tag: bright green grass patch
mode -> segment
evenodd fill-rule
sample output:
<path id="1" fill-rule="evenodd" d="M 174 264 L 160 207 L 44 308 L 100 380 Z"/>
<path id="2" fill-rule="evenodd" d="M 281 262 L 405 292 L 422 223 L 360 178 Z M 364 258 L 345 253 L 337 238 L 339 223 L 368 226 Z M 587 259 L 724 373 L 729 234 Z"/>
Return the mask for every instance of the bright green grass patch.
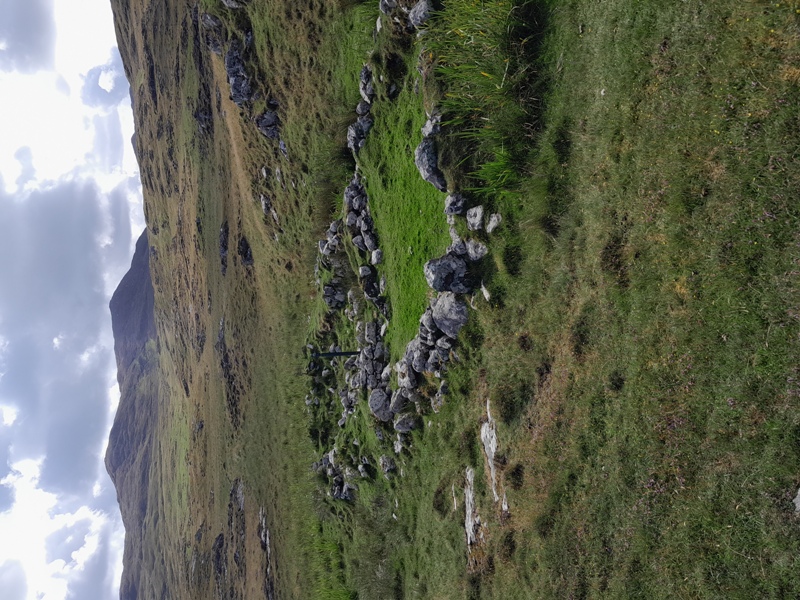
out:
<path id="1" fill-rule="evenodd" d="M 443 211 L 444 195 L 422 179 L 414 164 L 414 150 L 422 138 L 420 130 L 426 121 L 421 99 L 413 93 L 413 83 L 408 76 L 397 99 L 376 103 L 373 112 L 375 122 L 365 147 L 359 155 L 359 164 L 370 199 L 370 209 L 374 218 L 384 256 L 384 265 L 380 270 L 387 278 L 387 294 L 390 298 L 393 314 L 387 338 L 394 357 L 402 356 L 405 346 L 417 333 L 420 316 L 428 305 L 431 292 L 423 276 L 423 264 L 432 258 L 442 255 L 450 242 Z"/>

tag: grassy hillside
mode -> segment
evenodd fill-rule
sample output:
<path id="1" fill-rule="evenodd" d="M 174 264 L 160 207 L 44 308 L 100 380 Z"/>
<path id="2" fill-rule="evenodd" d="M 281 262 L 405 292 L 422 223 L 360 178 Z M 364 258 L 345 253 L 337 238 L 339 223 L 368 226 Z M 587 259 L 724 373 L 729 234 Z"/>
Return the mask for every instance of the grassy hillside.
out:
<path id="1" fill-rule="evenodd" d="M 156 302 L 159 417 L 142 528 L 136 531 L 140 560 L 126 563 L 127 597 L 346 598 L 792 597 L 798 594 L 796 493 L 800 458 L 797 368 L 800 342 L 798 203 L 799 4 L 724 1 L 443 1 L 421 36 L 406 30 L 405 1 L 375 29 L 378 3 L 253 1 L 236 10 L 205 0 L 195 8 L 178 3 L 114 3 L 118 35 L 133 93 Z M 341 311 L 328 312 L 315 279 L 329 281 L 331 272 L 314 272 L 318 241 L 332 219 L 343 217 L 341 196 L 356 167 L 364 181 L 385 261 L 376 270 L 385 280 L 391 315 L 385 339 L 395 360 L 402 355 L 431 296 L 421 268 L 450 244 L 442 194 L 421 179 L 413 163 L 425 112 L 443 111 L 440 163 L 450 186 L 504 218 L 495 234 L 468 233 L 461 218 L 455 229 L 487 244 L 491 254 L 475 267 L 490 297 L 477 293 L 447 376 L 451 391 L 439 413 L 426 412 L 396 455 L 391 428 L 377 426 L 363 400 L 341 428 L 337 389 L 344 381 L 342 365 L 330 363 L 320 409 L 307 410 L 307 345 L 355 347 L 356 327 Z M 332 449 L 355 461 L 393 455 L 398 470 L 361 478 L 352 502 L 332 499 L 328 480 L 312 475 L 310 464 Z M 355 163 L 346 149 L 346 133 L 359 99 L 359 71 L 366 62 L 375 73 L 374 127 Z M 207 45 L 216 38 L 225 52 L 233 40 L 242 41 L 256 96 L 241 108 L 232 103 L 224 63 Z M 466 469 L 474 469 L 479 541 L 468 547 L 464 533 Z M 276 106 L 284 149 L 258 132 L 255 118 Z M 499 444 L 490 466 L 480 439 L 489 404 Z M 493 499 L 491 466 L 508 508 Z M 346 270 L 364 262 L 348 244 Z M 220 19 L 216 30 L 202 26 L 205 12 Z M 344 285 L 357 292 L 357 276 L 347 271 Z M 356 320 L 378 316 L 367 302 Z"/>

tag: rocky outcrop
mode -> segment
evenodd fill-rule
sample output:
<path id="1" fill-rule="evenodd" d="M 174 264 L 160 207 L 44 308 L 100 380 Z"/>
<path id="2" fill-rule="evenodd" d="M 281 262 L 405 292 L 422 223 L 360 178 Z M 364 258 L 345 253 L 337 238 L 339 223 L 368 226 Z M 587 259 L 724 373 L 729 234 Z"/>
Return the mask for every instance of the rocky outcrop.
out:
<path id="1" fill-rule="evenodd" d="M 228 50 L 225 56 L 225 67 L 231 91 L 231 98 L 236 105 L 243 108 L 252 98 L 252 88 L 250 78 L 246 71 L 244 56 L 244 47 L 240 39 L 234 38 L 231 42 Z"/>
<path id="2" fill-rule="evenodd" d="M 280 120 L 278 114 L 275 110 L 267 110 L 256 118 L 255 122 L 258 129 L 262 134 L 269 139 L 276 140 L 280 139 Z"/>

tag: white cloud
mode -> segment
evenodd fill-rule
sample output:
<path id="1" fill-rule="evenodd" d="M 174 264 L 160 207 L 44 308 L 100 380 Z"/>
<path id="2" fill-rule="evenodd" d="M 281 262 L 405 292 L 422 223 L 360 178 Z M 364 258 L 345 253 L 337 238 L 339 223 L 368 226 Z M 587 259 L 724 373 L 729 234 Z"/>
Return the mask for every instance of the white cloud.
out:
<path id="1" fill-rule="evenodd" d="M 2 420 L 2 424 L 7 427 L 12 426 L 16 420 L 19 412 L 17 408 L 9 406 L 0 405 L 0 420 Z"/>
<path id="2" fill-rule="evenodd" d="M 21 72 L 0 72 L 0 195 L 13 194 L 15 198 L 3 198 L 7 205 L 31 207 L 38 192 L 63 187 L 66 181 L 95 183 L 106 228 L 98 234 L 105 253 L 101 286 L 109 298 L 123 273 L 120 247 L 129 247 L 132 254 L 137 234 L 144 227 L 140 187 L 131 181 L 139 172 L 130 141 L 134 123 L 129 100 L 122 88 L 118 58 L 110 61 L 116 42 L 109 0 L 54 1 L 44 0 L 11 0 L 22 5 L 53 6 L 55 21 L 55 45 L 52 59 L 31 63 Z M 44 386 L 30 385 L 17 394 L 3 394 L 5 404 L 0 405 L 0 431 L 13 445 L 10 451 L 11 473 L 0 481 L 0 490 L 13 492 L 2 505 L 11 509 L 0 513 L 0 568 L 18 564 L 27 581 L 27 599 L 63 600 L 79 575 L 89 576 L 91 558 L 109 563 L 108 569 L 118 587 L 122 572 L 123 530 L 118 513 L 106 514 L 90 507 L 110 505 L 114 495 L 102 462 L 104 452 L 95 452 L 100 435 L 91 436 L 91 463 L 71 459 L 69 437 L 76 438 L 72 426 L 48 430 L 46 448 L 62 448 L 62 452 L 44 451 L 39 439 L 19 432 L 33 430 L 30 423 L 45 419 L 52 410 L 33 410 L 37 406 L 47 406 L 37 395 Z M 22 385 L 20 373 L 41 359 L 42 372 L 52 373 L 53 361 L 67 361 L 82 372 L 109 377 L 100 391 L 108 387 L 108 430 L 120 396 L 115 382 L 110 340 L 101 335 L 95 345 L 87 348 L 70 329 L 70 323 L 43 326 L 28 338 L 11 336 L 13 346 L 0 334 L 0 380 L 5 386 Z M 55 474 L 83 464 L 91 465 L 84 499 L 53 494 Z M 88 106 L 81 94 L 89 73 L 104 65 L 95 84 L 107 92 L 117 92 L 109 102 Z M 67 543 L 59 557 L 47 557 L 47 537 L 61 532 Z M 59 406 L 69 406 L 85 388 L 80 384 L 71 391 L 59 386 Z M 0 467 L 5 465 L 9 450 L 4 443 L 0 449 Z M 72 195 L 47 207 L 55 210 L 76 198 Z M 0 51 L 18 42 L 0 37 Z M 20 314 L 5 314 L 6 324 L 20 320 Z M 108 330 L 107 311 L 96 318 Z M 47 454 L 37 459 L 15 460 L 41 454 Z M 119 596 L 116 588 L 109 590 L 109 597 Z M 66 304 L 71 289 L 63 288 Z M 54 459 L 65 455 L 64 466 Z M 127 231 L 119 222 L 130 220 Z M 31 323 L 42 323 L 38 315 Z M 117 187 L 124 190 L 112 197 Z M 52 41 L 45 49 L 53 51 Z M 19 408 L 10 406 L 20 400 Z"/>
<path id="3" fill-rule="evenodd" d="M 0 481 L 0 485 L 11 487 L 14 493 L 14 504 L 10 510 L 0 515 L 0 540 L 13 540 L 13 544 L 0 544 L 0 565 L 8 561 L 20 561 L 27 581 L 27 600 L 62 600 L 66 598 L 70 582 L 81 573 L 89 561 L 99 549 L 102 532 L 109 525 L 114 525 L 104 513 L 82 506 L 71 512 L 57 513 L 58 497 L 39 488 L 39 477 L 42 463 L 42 459 L 20 461 L 13 464 L 11 473 Z M 58 532 L 64 532 L 64 539 L 77 548 L 69 554 L 69 560 L 59 557 L 49 561 L 47 554 L 47 538 Z M 88 529 L 82 536 L 79 532 L 76 537 L 69 531 L 82 523 L 88 523 Z"/>

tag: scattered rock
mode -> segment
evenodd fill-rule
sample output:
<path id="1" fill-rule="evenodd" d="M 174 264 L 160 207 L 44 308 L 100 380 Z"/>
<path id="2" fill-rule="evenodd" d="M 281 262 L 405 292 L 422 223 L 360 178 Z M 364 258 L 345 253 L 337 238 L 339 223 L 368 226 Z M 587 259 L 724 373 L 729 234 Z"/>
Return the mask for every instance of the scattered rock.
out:
<path id="1" fill-rule="evenodd" d="M 219 235 L 219 252 L 221 264 L 221 272 L 223 276 L 226 274 L 227 268 L 227 262 L 229 238 L 229 229 L 228 222 L 224 221 L 220 228 Z"/>
<path id="2" fill-rule="evenodd" d="M 239 240 L 237 246 L 237 251 L 241 261 L 242 265 L 247 266 L 252 266 L 254 262 L 252 251 L 251 247 L 246 237 L 242 236 Z"/>
<path id="3" fill-rule="evenodd" d="M 366 103 L 371 103 L 375 95 L 373 84 L 373 75 L 371 67 L 365 63 L 360 73 L 359 82 L 359 91 L 362 98 Z"/>
<path id="4" fill-rule="evenodd" d="M 379 9 L 382 13 L 386 15 L 390 15 L 393 9 L 397 7 L 397 0 L 380 0 L 379 5 Z"/>
<path id="5" fill-rule="evenodd" d="M 390 408 L 390 404 L 389 397 L 383 389 L 378 388 L 373 390 L 370 395 L 368 403 L 369 404 L 370 412 L 380 421 L 386 422 L 392 419 L 392 412 Z"/>
<path id="6" fill-rule="evenodd" d="M 465 529 L 468 551 L 471 551 L 471 546 L 475 545 L 482 536 L 480 534 L 481 522 L 476 510 L 474 495 L 474 470 L 470 467 L 466 467 L 465 503 Z"/>
<path id="7" fill-rule="evenodd" d="M 435 395 L 431 400 L 431 404 L 432 410 L 436 413 L 438 413 L 443 405 L 446 397 L 449 393 L 449 386 L 446 381 L 442 380 L 440 383 L 439 389 Z"/>
<path id="8" fill-rule="evenodd" d="M 222 39 L 224 35 L 224 28 L 221 20 L 211 14 L 203 13 L 201 20 L 202 25 L 206 33 L 206 45 L 212 52 L 218 55 L 222 55 Z"/>
<path id="9" fill-rule="evenodd" d="M 466 252 L 470 261 L 478 261 L 485 257 L 488 253 L 488 249 L 486 245 L 474 239 L 471 239 L 466 242 Z"/>
<path id="10" fill-rule="evenodd" d="M 460 215 L 464 214 L 466 199 L 464 196 L 458 193 L 448 194 L 445 200 L 445 204 L 444 213 L 447 215 Z"/>
<path id="11" fill-rule="evenodd" d="M 262 134 L 269 139 L 277 140 L 280 136 L 280 129 L 279 131 L 280 121 L 277 112 L 268 110 L 256 118 L 256 125 Z"/>
<path id="12" fill-rule="evenodd" d="M 407 433 L 416 428 L 416 416 L 412 414 L 405 414 L 401 415 L 396 415 L 394 419 L 394 428 L 396 432 L 403 433 Z"/>
<path id="13" fill-rule="evenodd" d="M 486 228 L 487 233 L 491 234 L 495 231 L 502 221 L 502 216 L 498 213 L 494 213 L 490 215 Z"/>
<path id="14" fill-rule="evenodd" d="M 484 211 L 483 206 L 479 205 L 468 210 L 466 215 L 468 229 L 472 231 L 476 231 L 482 229 L 483 225 L 483 221 Z"/>
<path id="15" fill-rule="evenodd" d="M 491 415 L 490 408 L 490 403 L 487 398 L 486 409 L 487 407 L 487 421 L 481 426 L 481 438 L 485 454 L 489 465 L 493 496 L 495 502 L 499 502 L 500 498 L 497 492 L 496 476 L 495 457 L 498 443 L 497 439 L 495 422 Z"/>
<path id="16" fill-rule="evenodd" d="M 466 303 L 451 292 L 444 292 L 439 295 L 432 307 L 432 316 L 436 325 L 444 334 L 453 339 L 457 338 L 459 332 L 467 322 L 468 315 Z"/>
<path id="17" fill-rule="evenodd" d="M 349 149 L 356 155 L 364 146 L 366 142 L 366 137 L 373 125 L 373 119 L 368 115 L 362 115 L 364 116 L 359 116 L 355 123 L 351 124 L 348 128 L 347 135 L 347 144 Z"/>
<path id="18" fill-rule="evenodd" d="M 371 104 L 368 102 L 362 99 L 358 104 L 356 108 L 356 114 L 359 116 L 363 116 L 369 114 L 371 109 Z"/>
<path id="19" fill-rule="evenodd" d="M 396 464 L 393 458 L 384 454 L 379 457 L 379 464 L 384 476 L 388 476 L 389 473 L 396 471 Z"/>
<path id="20" fill-rule="evenodd" d="M 395 370 L 398 375 L 398 386 L 407 389 L 413 389 L 417 386 L 416 376 L 408 360 L 404 358 L 399 361 L 395 364 Z"/>
<path id="21" fill-rule="evenodd" d="M 425 137 L 418 146 L 415 151 L 415 164 L 424 180 L 430 183 L 440 191 L 446 191 L 447 186 L 445 178 L 438 166 L 438 156 L 435 142 L 432 137 Z"/>
<path id="22" fill-rule="evenodd" d="M 377 249 L 372 252 L 371 259 L 371 265 L 380 265 L 383 261 L 383 252 L 381 249 Z"/>
<path id="23" fill-rule="evenodd" d="M 437 112 L 432 113 L 434 114 L 428 116 L 426 122 L 421 131 L 424 137 L 436 135 L 440 133 L 441 129 L 441 122 L 442 116 Z"/>
<path id="24" fill-rule="evenodd" d="M 431 6 L 429 0 L 420 0 L 411 10 L 409 13 L 408 20 L 410 27 L 417 29 L 421 27 L 430 18 Z"/>

